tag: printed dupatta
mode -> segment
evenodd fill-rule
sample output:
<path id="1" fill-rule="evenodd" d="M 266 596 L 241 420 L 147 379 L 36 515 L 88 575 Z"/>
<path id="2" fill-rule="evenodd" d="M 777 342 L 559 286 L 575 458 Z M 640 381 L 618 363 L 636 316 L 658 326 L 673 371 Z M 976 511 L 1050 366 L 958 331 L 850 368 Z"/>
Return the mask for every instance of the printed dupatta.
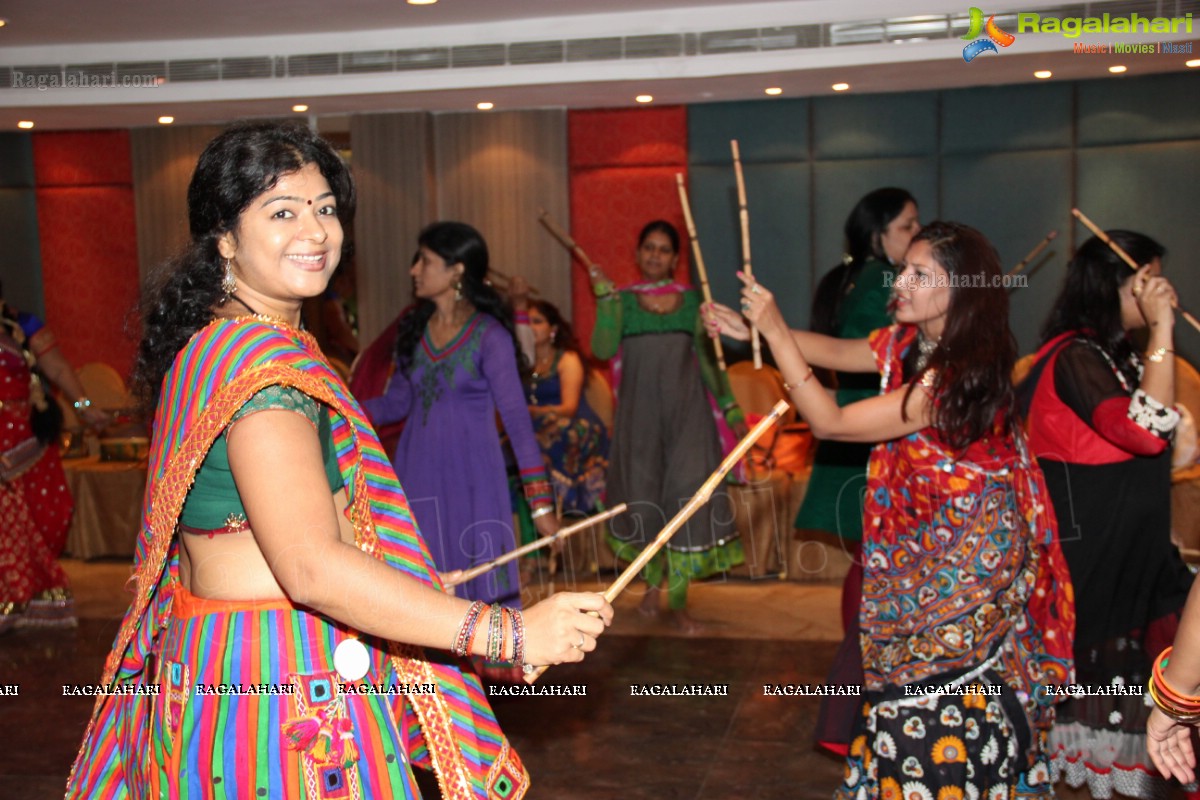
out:
<path id="1" fill-rule="evenodd" d="M 164 380 L 155 419 L 141 531 L 131 580 L 136 597 L 126 614 L 104 668 L 102 684 L 118 688 L 147 682 L 147 666 L 171 613 L 171 601 L 178 579 L 178 546 L 174 529 L 191 484 L 211 445 L 237 411 L 253 394 L 270 385 L 294 386 L 330 408 L 335 446 L 359 549 L 416 579 L 441 590 L 441 583 L 390 462 L 361 409 L 337 374 L 327 365 L 312 336 L 282 324 L 255 318 L 215 321 L 197 333 L 178 356 Z M 528 774 L 500 730 L 478 679 L 466 664 L 446 656 L 429 658 L 419 646 L 385 643 L 400 683 L 437 683 L 437 693 L 405 695 L 418 723 L 408 733 L 409 762 L 432 764 L 444 797 L 456 800 L 522 797 L 529 784 Z M 141 774 L 148 753 L 149 697 L 130 693 L 99 696 L 69 780 L 67 796 L 126 797 Z"/>
<path id="2" fill-rule="evenodd" d="M 1011 445 L 995 432 L 954 453 L 928 428 L 876 446 L 869 461 L 864 511 L 864 597 L 860 614 L 866 678 L 872 689 L 889 682 L 900 686 L 944 672 L 972 668 L 1011 631 L 1019 664 L 1013 667 L 1025 689 L 1027 708 L 1048 706 L 1064 697 L 1045 693 L 1044 687 L 1068 684 L 1074 681 L 1073 644 L 1075 613 L 1069 572 L 1059 544 L 1057 523 L 1042 472 L 1028 449 L 1022 429 L 1011 430 Z M 916 326 L 896 325 L 873 332 L 869 340 L 882 376 L 881 393 L 903 390 L 902 359 L 916 338 Z M 926 568 L 924 558 L 942 558 L 946 565 L 935 574 Z M 1048 716 L 1037 711 L 1037 721 L 1047 724 Z M 915 633 L 909 622 L 922 620 Z M 1010 491 L 1013 517 L 1007 515 Z"/>

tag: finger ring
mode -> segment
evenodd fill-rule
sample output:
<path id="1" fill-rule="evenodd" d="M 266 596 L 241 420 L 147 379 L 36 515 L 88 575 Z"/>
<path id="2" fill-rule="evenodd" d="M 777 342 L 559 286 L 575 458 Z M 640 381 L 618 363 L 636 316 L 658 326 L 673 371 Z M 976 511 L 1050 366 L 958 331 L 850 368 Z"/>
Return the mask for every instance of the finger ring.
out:
<path id="1" fill-rule="evenodd" d="M 749 300 L 743 300 L 741 303 L 741 308 L 745 311 L 749 311 L 752 306 Z"/>
<path id="2" fill-rule="evenodd" d="M 572 646 L 577 649 L 582 649 L 585 643 L 585 638 L 584 634 L 580 631 L 580 641 L 576 644 Z"/>
<path id="3" fill-rule="evenodd" d="M 762 290 L 760 286 L 755 282 L 750 288 L 753 293 L 757 294 L 761 294 Z"/>

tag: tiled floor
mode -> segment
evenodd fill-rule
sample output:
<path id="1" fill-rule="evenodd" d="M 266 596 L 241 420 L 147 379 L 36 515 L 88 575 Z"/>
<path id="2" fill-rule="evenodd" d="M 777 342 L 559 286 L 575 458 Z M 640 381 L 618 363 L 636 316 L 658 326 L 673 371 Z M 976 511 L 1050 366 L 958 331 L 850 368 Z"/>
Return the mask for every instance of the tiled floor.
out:
<path id="1" fill-rule="evenodd" d="M 549 670 L 540 684 L 585 684 L 587 697 L 494 697 L 493 701 L 502 725 L 533 775 L 532 799 L 670 798 L 828 798 L 841 775 L 840 763 L 813 751 L 811 742 L 817 699 L 763 697 L 763 684 L 821 682 L 837 639 L 837 587 L 762 581 L 694 586 L 691 604 L 697 616 L 711 623 L 705 637 L 674 637 L 665 622 L 644 620 L 634 609 L 638 596 L 621 597 L 618 622 L 584 664 Z M 83 615 L 79 629 L 55 632 L 20 631 L 0 638 L 0 684 L 18 684 L 19 696 L 0 696 L 0 798 L 59 798 L 92 703 L 87 697 L 62 697 L 62 685 L 96 682 L 126 599 L 119 591 L 125 566 L 69 564 Z M 652 684 L 729 684 L 726 697 L 674 697 L 632 696 L 630 685 Z"/>

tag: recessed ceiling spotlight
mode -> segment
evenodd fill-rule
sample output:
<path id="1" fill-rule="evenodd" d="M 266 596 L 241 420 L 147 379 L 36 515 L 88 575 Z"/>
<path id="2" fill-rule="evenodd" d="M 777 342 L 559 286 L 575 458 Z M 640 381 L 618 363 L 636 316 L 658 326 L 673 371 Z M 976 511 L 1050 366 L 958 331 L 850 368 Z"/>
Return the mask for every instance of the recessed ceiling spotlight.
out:
<path id="1" fill-rule="evenodd" d="M 767 95 L 774 96 L 781 95 L 783 90 L 779 87 L 771 87 L 764 90 Z"/>
<path id="2" fill-rule="evenodd" d="M 839 92 L 848 90 L 851 86 L 847 83 L 841 82 L 843 83 L 836 83 L 831 86 L 832 90 Z"/>
<path id="3" fill-rule="evenodd" d="M 494 104 L 492 102 L 485 101 L 477 103 L 476 108 L 479 110 L 491 110 L 494 108 Z"/>
<path id="4" fill-rule="evenodd" d="M 1052 77 L 1053 73 L 1049 70 L 1038 70 L 1033 73 L 1035 78 L 1040 79 L 1048 79 Z"/>
<path id="5" fill-rule="evenodd" d="M 435 4 L 438 0 L 407 0 L 408 4 L 415 5 L 430 5 Z"/>
<path id="6" fill-rule="evenodd" d="M 158 117 L 158 123 L 166 125 L 172 124 L 175 120 L 173 116 L 166 115 Z"/>
<path id="7" fill-rule="evenodd" d="M 653 95 L 643 94 L 635 97 L 635 101 L 642 104 L 653 102 Z"/>
<path id="8" fill-rule="evenodd" d="M 1195 68 L 1200 67 L 1200 59 L 1192 59 L 1185 62 L 1185 66 L 1191 68 Z"/>
<path id="9" fill-rule="evenodd" d="M 306 104 L 296 104 L 292 106 L 292 111 L 297 113 L 301 113 L 305 112 L 309 110 L 309 106 Z"/>
<path id="10" fill-rule="evenodd" d="M 1 18 L 0 19 L 0 27 L 5 27 L 8 23 L 7 19 Z"/>
<path id="11" fill-rule="evenodd" d="M 1127 71 L 1127 67 L 1123 65 L 1116 65 L 1108 67 L 1108 70 L 1110 73 L 1117 74 L 1123 73 Z"/>
<path id="12" fill-rule="evenodd" d="M 21 129 L 32 129 L 34 126 L 34 122 L 29 120 L 22 120 L 17 123 L 17 127 Z"/>

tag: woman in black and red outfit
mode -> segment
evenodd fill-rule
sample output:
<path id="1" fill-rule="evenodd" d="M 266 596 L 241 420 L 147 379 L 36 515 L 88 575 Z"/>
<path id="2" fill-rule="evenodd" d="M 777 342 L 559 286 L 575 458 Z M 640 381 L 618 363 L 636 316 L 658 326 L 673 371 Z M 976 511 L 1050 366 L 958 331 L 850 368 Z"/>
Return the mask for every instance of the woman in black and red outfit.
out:
<path id="1" fill-rule="evenodd" d="M 1056 774 L 1075 788 L 1086 782 L 1093 797 L 1109 797 L 1113 791 L 1136 797 L 1151 797 L 1163 790 L 1162 780 L 1146 758 L 1145 725 L 1148 711 L 1137 688 L 1146 684 L 1152 657 L 1170 643 L 1193 578 L 1170 540 L 1170 445 L 1180 414 L 1175 410 L 1173 335 L 1175 291 L 1162 274 L 1163 247 L 1143 234 L 1111 230 L 1108 235 L 1143 267 L 1134 272 L 1098 237 L 1085 242 L 1068 266 L 1066 280 L 1045 329 L 1035 364 L 1020 390 L 1028 417 L 1031 443 L 1046 477 L 1075 591 L 1077 624 L 1074 648 L 1078 683 L 1086 687 L 1122 685 L 1135 689 L 1135 695 L 1074 697 L 1060 707 L 1049 745 Z"/>

